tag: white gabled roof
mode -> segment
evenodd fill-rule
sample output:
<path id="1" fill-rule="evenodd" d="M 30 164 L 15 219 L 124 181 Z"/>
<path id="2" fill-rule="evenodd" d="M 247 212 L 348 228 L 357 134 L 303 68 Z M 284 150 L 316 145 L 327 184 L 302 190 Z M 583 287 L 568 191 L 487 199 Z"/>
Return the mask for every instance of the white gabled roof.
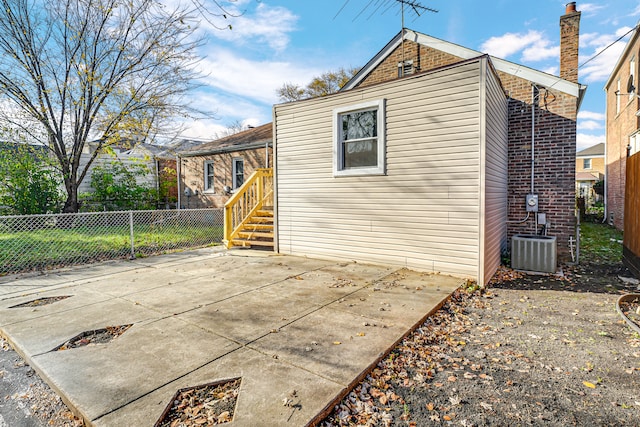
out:
<path id="1" fill-rule="evenodd" d="M 578 98 L 580 104 L 587 86 L 568 81 L 559 77 L 496 57 L 489 55 L 496 70 L 518 77 L 547 88 L 553 88 L 567 94 Z M 414 31 L 405 28 L 404 33 L 404 39 L 462 58 L 464 60 L 486 55 L 481 52 Z M 400 32 L 349 81 L 341 90 L 346 90 L 354 88 L 368 75 L 394 50 L 402 43 L 402 32 Z"/>

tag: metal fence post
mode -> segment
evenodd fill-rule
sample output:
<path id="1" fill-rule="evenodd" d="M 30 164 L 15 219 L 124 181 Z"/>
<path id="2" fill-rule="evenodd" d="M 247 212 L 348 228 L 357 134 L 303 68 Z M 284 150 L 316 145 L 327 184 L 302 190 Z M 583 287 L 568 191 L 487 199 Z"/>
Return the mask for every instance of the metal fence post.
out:
<path id="1" fill-rule="evenodd" d="M 135 259 L 134 237 L 133 213 L 133 211 L 129 211 L 129 219 L 130 233 L 131 253 L 131 260 Z"/>

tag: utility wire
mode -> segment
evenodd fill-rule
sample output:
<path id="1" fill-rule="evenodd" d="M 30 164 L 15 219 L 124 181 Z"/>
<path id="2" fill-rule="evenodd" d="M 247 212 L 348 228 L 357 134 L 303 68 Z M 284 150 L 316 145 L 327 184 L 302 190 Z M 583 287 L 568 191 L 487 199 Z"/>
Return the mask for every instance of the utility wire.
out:
<path id="1" fill-rule="evenodd" d="M 334 21 L 338 16 L 343 10 L 347 5 L 349 2 L 349 0 L 345 0 L 344 4 L 342 6 L 336 14 L 333 19 Z"/>
<path id="2" fill-rule="evenodd" d="M 578 66 L 578 68 L 580 68 L 596 58 L 612 46 L 624 38 L 632 32 L 639 29 L 640 28 L 640 24 L 637 24 L 636 26 L 607 46 L 599 52 Z M 576 70 L 571 70 L 574 71 Z"/>

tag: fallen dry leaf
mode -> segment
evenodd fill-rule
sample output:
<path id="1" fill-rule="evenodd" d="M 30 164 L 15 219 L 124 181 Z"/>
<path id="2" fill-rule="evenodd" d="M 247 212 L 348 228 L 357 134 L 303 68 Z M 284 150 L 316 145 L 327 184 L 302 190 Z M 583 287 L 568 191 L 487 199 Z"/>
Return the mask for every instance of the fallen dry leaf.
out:
<path id="1" fill-rule="evenodd" d="M 596 385 L 592 383 L 585 381 L 583 381 L 583 383 L 586 387 L 594 389 L 596 388 Z"/>

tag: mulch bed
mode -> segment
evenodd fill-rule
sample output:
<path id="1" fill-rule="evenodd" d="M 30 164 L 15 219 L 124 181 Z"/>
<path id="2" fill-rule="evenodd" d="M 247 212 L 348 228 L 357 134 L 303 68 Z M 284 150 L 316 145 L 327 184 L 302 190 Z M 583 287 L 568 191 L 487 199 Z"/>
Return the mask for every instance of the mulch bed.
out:
<path id="1" fill-rule="evenodd" d="M 63 344 L 53 349 L 52 351 L 62 351 L 85 346 L 92 344 L 104 344 L 108 343 L 119 336 L 125 333 L 133 324 L 126 324 L 128 325 L 110 326 L 101 329 L 83 332 L 69 340 Z"/>
<path id="2" fill-rule="evenodd" d="M 212 426 L 227 423 L 233 420 L 241 379 L 236 379 L 221 384 L 217 383 L 180 390 L 173 399 L 171 406 L 166 409 L 165 413 L 154 427 L 183 427 Z"/>
<path id="3" fill-rule="evenodd" d="M 9 307 L 10 308 L 36 307 L 51 304 L 65 299 L 71 297 L 71 295 L 64 295 L 60 296 L 48 297 L 41 298 L 27 302 L 16 305 Z"/>

